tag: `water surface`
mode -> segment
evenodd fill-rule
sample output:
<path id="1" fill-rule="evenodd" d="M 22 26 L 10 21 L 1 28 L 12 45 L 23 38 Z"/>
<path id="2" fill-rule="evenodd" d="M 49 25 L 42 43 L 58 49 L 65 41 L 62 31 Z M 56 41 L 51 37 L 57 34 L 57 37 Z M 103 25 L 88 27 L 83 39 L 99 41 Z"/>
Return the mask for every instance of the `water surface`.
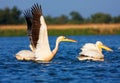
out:
<path id="1" fill-rule="evenodd" d="M 120 81 L 120 49 L 118 49 L 120 46 L 120 35 L 109 35 L 105 36 L 69 36 L 67 37 L 72 38 L 78 41 L 77 43 L 72 43 L 64 42 L 60 43 L 59 49 L 58 52 L 53 60 L 49 63 L 37 63 L 30 61 L 19 61 L 15 59 L 14 55 L 19 51 L 24 49 L 28 49 L 29 51 L 29 39 L 26 37 L 1 37 L 0 40 L 0 82 L 2 83 L 6 82 L 11 83 L 42 83 L 40 82 L 47 83 L 57 83 L 55 82 L 64 83 L 119 83 Z M 81 50 L 80 49 L 84 44 L 90 42 L 94 43 L 98 40 L 99 40 L 103 42 L 104 44 L 108 46 L 114 50 L 113 52 L 108 52 L 104 50 L 103 51 L 103 52 L 105 56 L 105 60 L 104 62 L 84 61 L 80 61 L 76 58 Z M 51 46 L 51 49 L 53 49 L 55 44 L 56 36 L 50 36 L 49 38 Z"/>

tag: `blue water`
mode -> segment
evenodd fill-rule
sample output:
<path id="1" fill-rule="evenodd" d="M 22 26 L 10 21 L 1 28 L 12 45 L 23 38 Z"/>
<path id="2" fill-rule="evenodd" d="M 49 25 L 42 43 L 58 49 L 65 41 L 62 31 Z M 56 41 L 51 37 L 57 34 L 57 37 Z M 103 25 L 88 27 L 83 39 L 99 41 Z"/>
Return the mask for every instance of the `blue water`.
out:
<path id="1" fill-rule="evenodd" d="M 0 83 L 42 83 L 57 83 L 55 82 L 62 83 L 120 83 L 120 49 L 118 49 L 120 46 L 120 35 L 109 35 L 107 36 L 69 36 L 67 37 L 72 38 L 78 41 L 77 43 L 73 43 L 65 42 L 60 43 L 59 49 L 58 52 L 54 58 L 50 63 L 37 63 L 30 61 L 19 61 L 15 59 L 14 54 L 15 54 L 19 51 L 25 49 L 29 49 L 29 39 L 26 37 L 0 37 Z M 108 46 L 114 50 L 113 52 L 108 52 L 104 50 L 103 51 L 103 52 L 105 56 L 105 60 L 104 62 L 84 61 L 79 61 L 76 57 L 79 55 L 80 49 L 85 43 L 91 42 L 95 43 L 98 39 L 99 40 L 103 42 L 104 44 Z M 50 36 L 49 38 L 51 46 L 51 49 L 53 49 L 55 44 L 56 36 Z"/>

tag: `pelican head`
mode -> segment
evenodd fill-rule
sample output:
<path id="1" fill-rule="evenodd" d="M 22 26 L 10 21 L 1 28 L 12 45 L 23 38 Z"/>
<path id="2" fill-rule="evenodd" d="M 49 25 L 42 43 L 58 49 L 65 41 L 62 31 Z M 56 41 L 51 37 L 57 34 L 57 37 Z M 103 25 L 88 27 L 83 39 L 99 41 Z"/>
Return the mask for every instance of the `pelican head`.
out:
<path id="1" fill-rule="evenodd" d="M 77 41 L 69 38 L 67 38 L 64 36 L 60 36 L 57 38 L 57 42 L 75 42 Z"/>
<path id="2" fill-rule="evenodd" d="M 96 45 L 99 49 L 101 52 L 103 48 L 104 49 L 108 51 L 114 51 L 112 49 L 104 45 L 101 41 L 98 41 L 97 40 Z"/>

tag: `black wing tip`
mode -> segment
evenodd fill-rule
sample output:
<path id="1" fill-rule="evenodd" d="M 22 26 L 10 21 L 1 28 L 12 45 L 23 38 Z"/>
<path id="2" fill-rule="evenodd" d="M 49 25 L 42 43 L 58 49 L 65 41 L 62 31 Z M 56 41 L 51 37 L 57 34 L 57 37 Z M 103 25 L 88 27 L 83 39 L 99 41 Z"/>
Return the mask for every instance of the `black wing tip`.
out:
<path id="1" fill-rule="evenodd" d="M 32 17 L 31 10 L 29 9 L 26 10 L 25 9 L 23 13 L 25 18 L 31 18 Z"/>
<path id="2" fill-rule="evenodd" d="M 36 11 L 37 12 L 41 15 L 42 15 L 42 10 L 41 5 L 40 5 L 37 3 L 36 3 L 31 7 L 31 11 L 33 15 Z"/>
<path id="3" fill-rule="evenodd" d="M 41 11 L 41 5 L 40 5 L 37 3 L 36 3 L 31 7 L 35 7 L 40 9 Z"/>
<path id="4" fill-rule="evenodd" d="M 23 13 L 25 18 L 30 17 L 32 17 L 32 14 L 35 14 L 33 13 L 38 12 L 41 16 L 42 14 L 42 9 L 41 5 L 40 5 L 37 3 L 36 3 L 30 8 L 32 9 L 28 9 L 24 10 L 24 12 Z"/>

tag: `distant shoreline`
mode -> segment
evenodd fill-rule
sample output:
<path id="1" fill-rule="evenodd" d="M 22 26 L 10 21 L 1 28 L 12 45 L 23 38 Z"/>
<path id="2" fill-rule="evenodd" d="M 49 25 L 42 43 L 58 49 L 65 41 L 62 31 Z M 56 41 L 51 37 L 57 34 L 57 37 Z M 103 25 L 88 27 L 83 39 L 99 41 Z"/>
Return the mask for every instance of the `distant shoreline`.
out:
<path id="1" fill-rule="evenodd" d="M 49 35 L 97 35 L 102 34 L 100 35 L 113 34 L 120 34 L 120 23 L 118 24 L 87 24 L 71 25 L 48 25 L 48 31 Z M 23 36 L 27 35 L 27 30 L 26 32 L 27 26 L 25 25 L 0 25 L 0 36 Z"/>
<path id="2" fill-rule="evenodd" d="M 77 25 L 79 24 L 75 25 L 71 24 L 67 25 L 69 24 L 63 25 L 48 25 L 48 29 L 69 29 L 74 28 L 75 29 L 88 28 L 93 28 L 106 29 L 114 29 L 119 28 L 120 30 L 120 23 L 116 23 L 118 24 L 81 24 Z M 28 27 L 25 25 L 0 25 L 0 30 L 3 29 L 1 30 L 5 29 L 9 30 L 7 29 L 13 29 L 17 30 L 22 29 L 24 30 Z"/>

